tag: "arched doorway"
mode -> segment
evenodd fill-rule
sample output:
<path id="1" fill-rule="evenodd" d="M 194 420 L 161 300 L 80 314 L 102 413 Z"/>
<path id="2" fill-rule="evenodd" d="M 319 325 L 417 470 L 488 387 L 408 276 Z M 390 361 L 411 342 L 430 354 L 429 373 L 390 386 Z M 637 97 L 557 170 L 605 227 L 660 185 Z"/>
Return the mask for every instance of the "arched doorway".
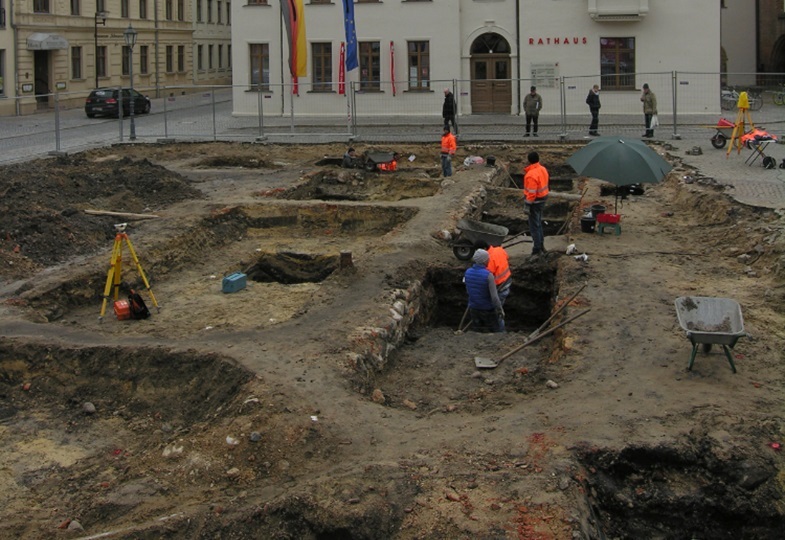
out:
<path id="1" fill-rule="evenodd" d="M 507 114 L 511 113 L 512 92 L 510 46 L 506 39 L 495 33 L 486 33 L 475 39 L 471 46 L 470 52 L 471 74 L 471 105 L 473 114 L 481 114 L 500 113 Z"/>

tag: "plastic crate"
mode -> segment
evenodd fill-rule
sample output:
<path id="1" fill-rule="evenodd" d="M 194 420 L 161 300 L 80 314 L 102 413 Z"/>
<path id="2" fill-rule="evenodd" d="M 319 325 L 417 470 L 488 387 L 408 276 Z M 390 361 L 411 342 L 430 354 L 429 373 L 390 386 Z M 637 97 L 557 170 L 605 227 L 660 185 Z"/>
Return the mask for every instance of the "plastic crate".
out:
<path id="1" fill-rule="evenodd" d="M 222 279 L 222 291 L 225 293 L 231 293 L 236 292 L 245 288 L 246 286 L 246 274 L 239 272 L 227 276 Z"/>

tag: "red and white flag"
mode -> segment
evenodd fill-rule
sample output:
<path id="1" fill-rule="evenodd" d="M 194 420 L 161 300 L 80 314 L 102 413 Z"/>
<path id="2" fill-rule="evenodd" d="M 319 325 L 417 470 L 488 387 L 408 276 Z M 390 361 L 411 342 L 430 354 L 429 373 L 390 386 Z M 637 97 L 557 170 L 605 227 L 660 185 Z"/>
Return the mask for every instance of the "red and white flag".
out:
<path id="1" fill-rule="evenodd" d="M 393 41 L 390 41 L 390 64 L 391 76 L 392 94 L 395 98 L 396 95 L 395 76 L 395 68 L 394 49 L 394 45 Z"/>
<path id="2" fill-rule="evenodd" d="M 338 95 L 344 95 L 345 93 L 345 43 L 341 42 L 339 61 L 338 86 Z"/>

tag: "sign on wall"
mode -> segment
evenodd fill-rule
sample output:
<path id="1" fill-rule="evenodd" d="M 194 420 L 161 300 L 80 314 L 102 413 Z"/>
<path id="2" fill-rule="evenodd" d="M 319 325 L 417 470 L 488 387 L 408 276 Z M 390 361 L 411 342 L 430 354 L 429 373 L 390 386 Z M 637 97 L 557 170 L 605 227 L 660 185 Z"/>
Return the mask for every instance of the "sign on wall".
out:
<path id="1" fill-rule="evenodd" d="M 558 63 L 532 63 L 530 66 L 532 83 L 534 86 L 551 88 L 557 86 L 559 76 Z"/>

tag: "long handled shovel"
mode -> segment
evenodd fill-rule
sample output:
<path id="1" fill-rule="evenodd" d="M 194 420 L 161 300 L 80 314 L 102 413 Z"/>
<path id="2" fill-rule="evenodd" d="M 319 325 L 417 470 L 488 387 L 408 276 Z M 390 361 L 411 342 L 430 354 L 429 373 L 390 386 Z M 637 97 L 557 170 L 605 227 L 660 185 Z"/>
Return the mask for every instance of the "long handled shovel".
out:
<path id="1" fill-rule="evenodd" d="M 522 344 L 505 354 L 496 361 L 494 362 L 491 358 L 475 357 L 475 366 L 479 369 L 493 369 L 497 367 L 505 360 L 512 355 L 529 345 L 552 333 L 559 328 L 564 326 L 581 316 L 591 311 L 591 307 L 573 316 L 553 327 L 528 339 Z"/>
<path id="2" fill-rule="evenodd" d="M 571 303 L 586 286 L 584 283 L 579 289 L 556 310 L 552 314 L 543 324 L 528 336 L 525 344 L 514 350 L 510 354 L 516 352 L 525 346 L 534 342 L 534 338 L 538 336 L 549 323 Z M 491 359 L 480 357 L 475 357 L 475 364 L 477 368 L 482 368 L 491 369 L 496 367 L 509 356 L 507 354 L 497 362 L 493 362 Z M 561 324 L 562 326 L 574 319 L 571 319 Z M 559 326 L 553 328 L 554 331 Z"/>

